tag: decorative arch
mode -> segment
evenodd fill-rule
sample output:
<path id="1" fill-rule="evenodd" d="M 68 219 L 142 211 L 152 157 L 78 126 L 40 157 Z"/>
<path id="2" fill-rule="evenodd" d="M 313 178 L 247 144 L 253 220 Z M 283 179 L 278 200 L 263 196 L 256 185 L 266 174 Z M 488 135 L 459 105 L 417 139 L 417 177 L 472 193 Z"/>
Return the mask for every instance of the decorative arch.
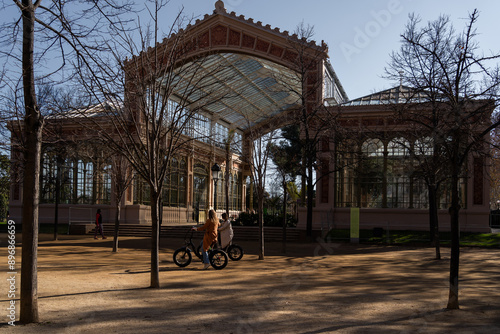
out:
<path id="1" fill-rule="evenodd" d="M 126 73 L 130 73 L 128 79 L 130 91 L 137 91 L 140 97 L 140 87 L 135 89 L 134 77 L 155 79 L 152 76 L 156 66 L 152 70 L 140 64 L 148 64 L 142 61 L 140 57 L 148 57 L 152 55 L 166 55 L 162 62 L 164 66 L 176 68 L 192 61 L 218 54 L 229 54 L 244 57 L 252 57 L 266 62 L 265 67 L 280 67 L 296 72 L 300 45 L 301 57 L 308 62 L 307 68 L 304 74 L 305 82 L 301 82 L 299 89 L 309 89 L 314 86 L 313 91 L 307 93 L 306 108 L 312 109 L 314 105 L 320 104 L 323 96 L 322 86 L 317 84 L 323 82 L 325 62 L 328 57 L 326 44 L 317 45 L 313 42 L 299 39 L 296 35 L 291 35 L 286 31 L 282 32 L 277 28 L 272 29 L 270 25 L 265 26 L 260 22 L 254 22 L 252 18 L 246 19 L 243 15 L 237 16 L 235 12 L 227 13 L 223 2 L 217 1 L 213 14 L 207 16 L 166 39 L 161 43 L 133 58 L 125 63 Z M 259 123 L 264 119 L 254 119 L 248 127 L 261 126 L 263 134 L 273 128 L 280 128 L 287 119 L 282 115 L 294 109 L 292 104 L 287 101 L 273 109 L 277 113 L 265 118 L 265 122 Z M 247 91 L 255 89 L 266 98 L 265 94 L 261 87 L 252 87 L 253 82 L 247 85 Z M 129 103 L 132 111 L 141 105 L 139 101 L 132 98 Z M 170 58 L 172 48 L 178 56 L 174 59 Z M 235 113 L 239 112 L 238 108 L 241 104 L 234 102 Z M 281 101 L 279 97 L 271 97 L 270 101 Z M 246 90 L 237 86 L 237 94 Z M 294 97 L 295 103 L 300 99 Z M 241 124 L 237 125 L 243 130 Z"/>

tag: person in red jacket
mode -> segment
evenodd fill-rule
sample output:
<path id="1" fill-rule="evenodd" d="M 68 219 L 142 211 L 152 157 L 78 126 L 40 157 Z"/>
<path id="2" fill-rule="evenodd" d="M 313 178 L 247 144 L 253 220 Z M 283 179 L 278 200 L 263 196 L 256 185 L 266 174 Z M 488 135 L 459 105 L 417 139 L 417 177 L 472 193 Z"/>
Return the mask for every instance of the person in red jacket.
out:
<path id="1" fill-rule="evenodd" d="M 94 235 L 94 239 L 98 239 L 97 236 L 98 230 L 103 239 L 108 239 L 104 236 L 103 231 L 102 218 L 101 209 L 98 209 L 96 214 L 96 218 L 95 222 L 96 226 Z"/>
<path id="2" fill-rule="evenodd" d="M 204 265 L 203 269 L 209 269 L 210 263 L 207 252 L 213 243 L 217 241 L 218 233 L 219 221 L 216 214 L 214 210 L 210 210 L 205 224 L 198 228 L 194 227 L 192 228 L 198 231 L 205 231 L 205 232 L 202 244 L 202 249 L 203 261 Z"/>

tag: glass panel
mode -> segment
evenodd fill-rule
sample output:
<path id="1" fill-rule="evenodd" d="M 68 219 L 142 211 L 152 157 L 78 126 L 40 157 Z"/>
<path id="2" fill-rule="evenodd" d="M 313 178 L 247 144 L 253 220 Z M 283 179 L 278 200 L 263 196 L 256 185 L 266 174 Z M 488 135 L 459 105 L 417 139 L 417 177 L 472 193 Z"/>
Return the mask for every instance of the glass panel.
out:
<path id="1" fill-rule="evenodd" d="M 55 203 L 55 190 L 57 173 L 56 172 L 56 166 L 55 155 L 48 153 L 44 153 L 43 158 L 42 167 L 42 171 L 40 193 L 40 203 Z"/>
<path id="2" fill-rule="evenodd" d="M 150 188 L 146 181 L 142 179 L 141 175 L 136 174 L 134 178 L 134 204 L 150 205 Z"/>
<path id="3" fill-rule="evenodd" d="M 407 208 L 413 206 L 410 202 L 411 177 L 412 169 L 407 167 L 412 163 L 408 160 L 410 143 L 403 138 L 396 138 L 388 143 L 387 166 L 387 206 L 390 208 Z"/>
<path id="4" fill-rule="evenodd" d="M 93 166 L 90 162 L 86 162 L 79 160 L 77 164 L 77 170 L 76 189 L 77 203 L 82 204 L 92 204 L 93 186 Z"/>
<path id="5" fill-rule="evenodd" d="M 193 201 L 194 199 L 193 207 L 195 211 L 195 220 L 199 221 L 201 214 L 207 209 L 208 189 L 208 167 L 201 163 L 196 163 L 194 168 L 193 183 Z"/>
<path id="6" fill-rule="evenodd" d="M 61 203 L 70 204 L 75 202 L 73 198 L 74 188 L 74 164 L 71 159 L 67 159 L 64 164 L 62 168 L 61 183 Z"/>
<path id="7" fill-rule="evenodd" d="M 96 196 L 96 202 L 102 204 L 110 204 L 111 202 L 111 181 L 112 165 L 110 164 L 106 164 L 103 169 L 101 177 L 99 178 L 100 182 Z"/>

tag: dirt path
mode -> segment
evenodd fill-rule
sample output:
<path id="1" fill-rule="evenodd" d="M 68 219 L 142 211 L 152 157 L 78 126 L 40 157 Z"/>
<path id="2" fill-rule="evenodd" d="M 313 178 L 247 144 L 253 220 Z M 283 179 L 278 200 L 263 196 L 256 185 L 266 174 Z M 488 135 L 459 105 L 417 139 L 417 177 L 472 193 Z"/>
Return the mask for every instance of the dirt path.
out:
<path id="1" fill-rule="evenodd" d="M 111 240 L 95 240 L 80 236 L 62 236 L 58 242 L 49 241 L 50 236 L 42 236 L 39 249 L 39 298 L 40 324 L 8 326 L 7 309 L 9 305 L 7 279 L 0 280 L 0 306 L 3 311 L 0 332 L 15 333 L 308 333 L 500 333 L 500 250 L 463 249 L 461 259 L 460 310 L 446 312 L 449 249 L 443 249 L 444 260 L 433 261 L 433 248 L 406 248 L 343 244 L 291 244 L 286 256 L 280 254 L 281 243 L 266 243 L 266 261 L 258 261 L 255 243 L 241 243 L 246 252 L 242 261 L 229 263 L 225 270 L 201 270 L 201 262 L 195 262 L 183 270 L 172 263 L 172 251 L 183 243 L 181 239 L 162 239 L 161 274 L 162 289 L 149 289 L 149 244 L 147 239 L 122 238 L 120 253 L 111 253 Z M 8 258 L 4 233 L 1 237 L 0 259 L 5 263 Z M 21 249 L 16 248 L 20 260 Z"/>

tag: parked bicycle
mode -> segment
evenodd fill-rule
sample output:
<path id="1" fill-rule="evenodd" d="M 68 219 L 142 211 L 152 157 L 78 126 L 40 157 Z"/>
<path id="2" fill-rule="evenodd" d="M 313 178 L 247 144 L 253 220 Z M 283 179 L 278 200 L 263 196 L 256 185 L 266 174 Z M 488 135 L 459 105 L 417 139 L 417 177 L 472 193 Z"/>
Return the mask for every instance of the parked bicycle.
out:
<path id="1" fill-rule="evenodd" d="M 174 252 L 173 256 L 173 260 L 176 265 L 180 267 L 186 267 L 191 263 L 192 259 L 192 253 L 194 252 L 197 257 L 201 259 L 201 245 L 196 249 L 192 239 L 194 230 L 190 229 L 185 236 L 185 245 Z M 228 260 L 228 254 L 223 250 L 218 247 L 217 242 L 208 249 L 208 254 L 210 263 L 214 269 L 219 270 L 223 269 L 227 266 Z M 191 232 L 188 240 L 187 235 Z"/>

